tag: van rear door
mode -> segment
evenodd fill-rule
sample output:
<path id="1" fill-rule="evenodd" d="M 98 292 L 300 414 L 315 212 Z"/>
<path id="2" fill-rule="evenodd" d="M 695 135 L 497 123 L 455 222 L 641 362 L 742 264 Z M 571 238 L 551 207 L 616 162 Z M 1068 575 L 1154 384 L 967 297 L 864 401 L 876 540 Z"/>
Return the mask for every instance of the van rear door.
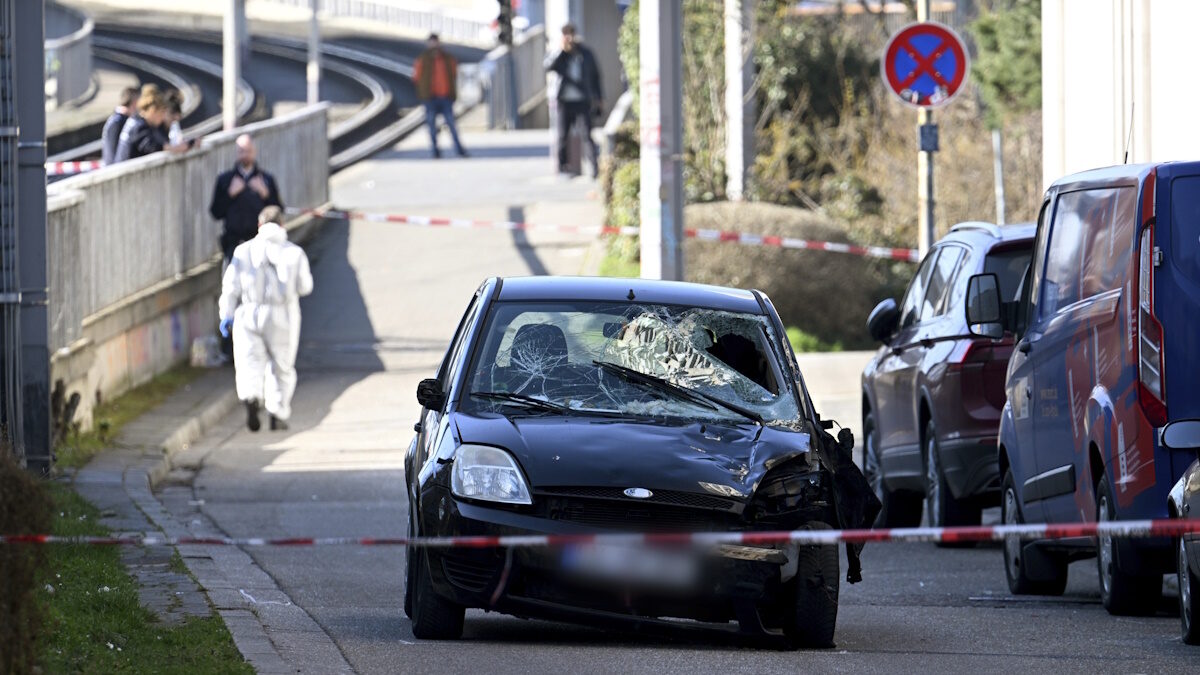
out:
<path id="1" fill-rule="evenodd" d="M 1154 246 L 1153 303 L 1155 312 L 1162 329 L 1165 402 L 1169 419 L 1200 418 L 1200 162 L 1161 164 L 1157 170 Z M 1172 451 L 1172 483 L 1195 458 L 1194 452 L 1186 450 Z"/>

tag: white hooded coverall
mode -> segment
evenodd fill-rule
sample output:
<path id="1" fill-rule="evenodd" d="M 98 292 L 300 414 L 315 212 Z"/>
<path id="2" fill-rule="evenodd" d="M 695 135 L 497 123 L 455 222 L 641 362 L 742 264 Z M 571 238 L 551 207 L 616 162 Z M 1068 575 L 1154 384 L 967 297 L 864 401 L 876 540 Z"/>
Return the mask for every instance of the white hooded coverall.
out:
<path id="1" fill-rule="evenodd" d="M 296 385 L 295 361 L 298 348 L 301 324 L 299 298 L 312 293 L 313 281 L 307 257 L 300 247 L 287 241 L 286 230 L 278 224 L 268 223 L 260 226 L 256 237 L 238 246 L 224 274 L 219 309 L 220 319 L 233 318 L 232 334 L 237 395 L 241 401 L 259 400 L 276 419 L 287 420 L 291 413 L 291 401 Z"/>

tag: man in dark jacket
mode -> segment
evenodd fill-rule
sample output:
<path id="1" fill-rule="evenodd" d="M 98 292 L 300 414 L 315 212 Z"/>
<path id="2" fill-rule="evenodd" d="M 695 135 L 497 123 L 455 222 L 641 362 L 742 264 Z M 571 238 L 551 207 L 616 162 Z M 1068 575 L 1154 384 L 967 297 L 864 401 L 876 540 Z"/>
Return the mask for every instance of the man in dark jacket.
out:
<path id="1" fill-rule="evenodd" d="M 568 23 L 562 27 L 562 47 L 559 52 L 548 57 L 545 63 L 546 69 L 557 74 L 559 78 L 558 101 L 558 163 L 560 172 L 566 171 L 567 159 L 567 142 L 573 125 L 578 121 L 582 121 L 587 142 L 590 148 L 593 173 L 598 176 L 598 148 L 591 135 L 594 114 L 598 116 L 602 111 L 603 99 L 599 69 L 593 53 L 577 39 L 577 31 L 573 24 Z"/>
<path id="2" fill-rule="evenodd" d="M 466 157 L 467 153 L 460 142 L 456 126 L 453 108 L 457 91 L 457 61 L 441 48 L 438 34 L 434 33 L 429 35 L 426 49 L 418 58 L 414 66 L 414 82 L 416 86 L 418 99 L 424 104 L 427 124 L 431 140 L 433 155 L 436 159 L 441 157 L 437 139 L 438 131 L 437 116 L 440 115 L 450 132 L 456 150 L 459 156 Z"/>
<path id="3" fill-rule="evenodd" d="M 138 87 L 129 87 L 122 90 L 120 97 L 119 104 L 104 125 L 102 132 L 102 162 L 106 165 L 114 163 L 121 133 L 126 122 L 132 114 L 138 98 L 139 92 Z"/>
<path id="4" fill-rule="evenodd" d="M 232 258 L 233 251 L 238 245 L 255 237 L 257 233 L 259 215 L 266 206 L 283 207 L 275 180 L 270 174 L 260 169 L 256 163 L 256 149 L 249 135 L 243 135 L 236 138 L 237 163 L 232 169 L 221 174 L 217 179 L 210 207 L 211 217 L 225 221 L 220 241 L 224 257 L 227 262 Z"/>

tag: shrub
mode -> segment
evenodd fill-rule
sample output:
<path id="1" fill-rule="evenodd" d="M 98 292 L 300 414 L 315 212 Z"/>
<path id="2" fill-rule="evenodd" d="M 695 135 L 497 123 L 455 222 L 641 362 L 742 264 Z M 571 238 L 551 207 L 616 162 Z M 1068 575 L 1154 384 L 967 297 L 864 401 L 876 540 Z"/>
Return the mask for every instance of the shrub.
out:
<path id="1" fill-rule="evenodd" d="M 0 544 L 0 673 L 34 673 L 37 657 L 36 639 L 42 623 L 42 610 L 36 595 L 36 586 L 45 561 L 45 550 L 41 546 Z M 0 534 L 41 534 L 49 531 L 51 506 L 46 492 L 39 482 L 16 463 L 7 442 L 0 442 Z"/>

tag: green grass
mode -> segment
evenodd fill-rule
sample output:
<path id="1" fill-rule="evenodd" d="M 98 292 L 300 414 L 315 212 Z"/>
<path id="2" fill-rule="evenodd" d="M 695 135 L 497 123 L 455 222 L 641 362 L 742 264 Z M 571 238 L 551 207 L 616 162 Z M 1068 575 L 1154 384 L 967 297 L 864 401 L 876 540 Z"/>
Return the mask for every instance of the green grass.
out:
<path id="1" fill-rule="evenodd" d="M 823 341 L 817 337 L 805 332 L 797 327 L 788 327 L 786 330 L 788 339 L 796 353 L 817 352 L 838 352 L 843 351 L 843 347 L 840 342 L 828 343 Z"/>
<path id="2" fill-rule="evenodd" d="M 116 547 L 55 545 L 50 548 L 44 584 L 54 587 L 52 594 L 43 586 L 40 596 L 47 611 L 41 646 L 43 672 L 52 673 L 253 673 L 236 648 L 220 617 L 193 618 L 176 627 L 158 624 L 153 613 L 139 605 L 136 584 L 125 570 Z M 60 535 L 106 535 L 110 532 L 98 523 L 99 511 L 67 487 L 58 483 L 49 485 L 55 506 L 53 533 Z"/>
<path id="3" fill-rule="evenodd" d="M 631 260 L 622 256 L 615 252 L 611 248 L 606 251 L 599 265 L 598 272 L 600 276 L 609 277 L 622 277 L 637 278 L 641 274 L 639 261 Z"/>
<path id="4" fill-rule="evenodd" d="M 184 365 L 172 369 L 110 401 L 103 402 L 94 412 L 94 425 L 91 431 L 80 434 L 69 434 L 65 442 L 56 449 L 56 466 L 80 468 L 96 454 L 111 445 L 112 440 L 127 423 L 155 407 L 176 390 L 190 383 L 206 371 Z"/>

